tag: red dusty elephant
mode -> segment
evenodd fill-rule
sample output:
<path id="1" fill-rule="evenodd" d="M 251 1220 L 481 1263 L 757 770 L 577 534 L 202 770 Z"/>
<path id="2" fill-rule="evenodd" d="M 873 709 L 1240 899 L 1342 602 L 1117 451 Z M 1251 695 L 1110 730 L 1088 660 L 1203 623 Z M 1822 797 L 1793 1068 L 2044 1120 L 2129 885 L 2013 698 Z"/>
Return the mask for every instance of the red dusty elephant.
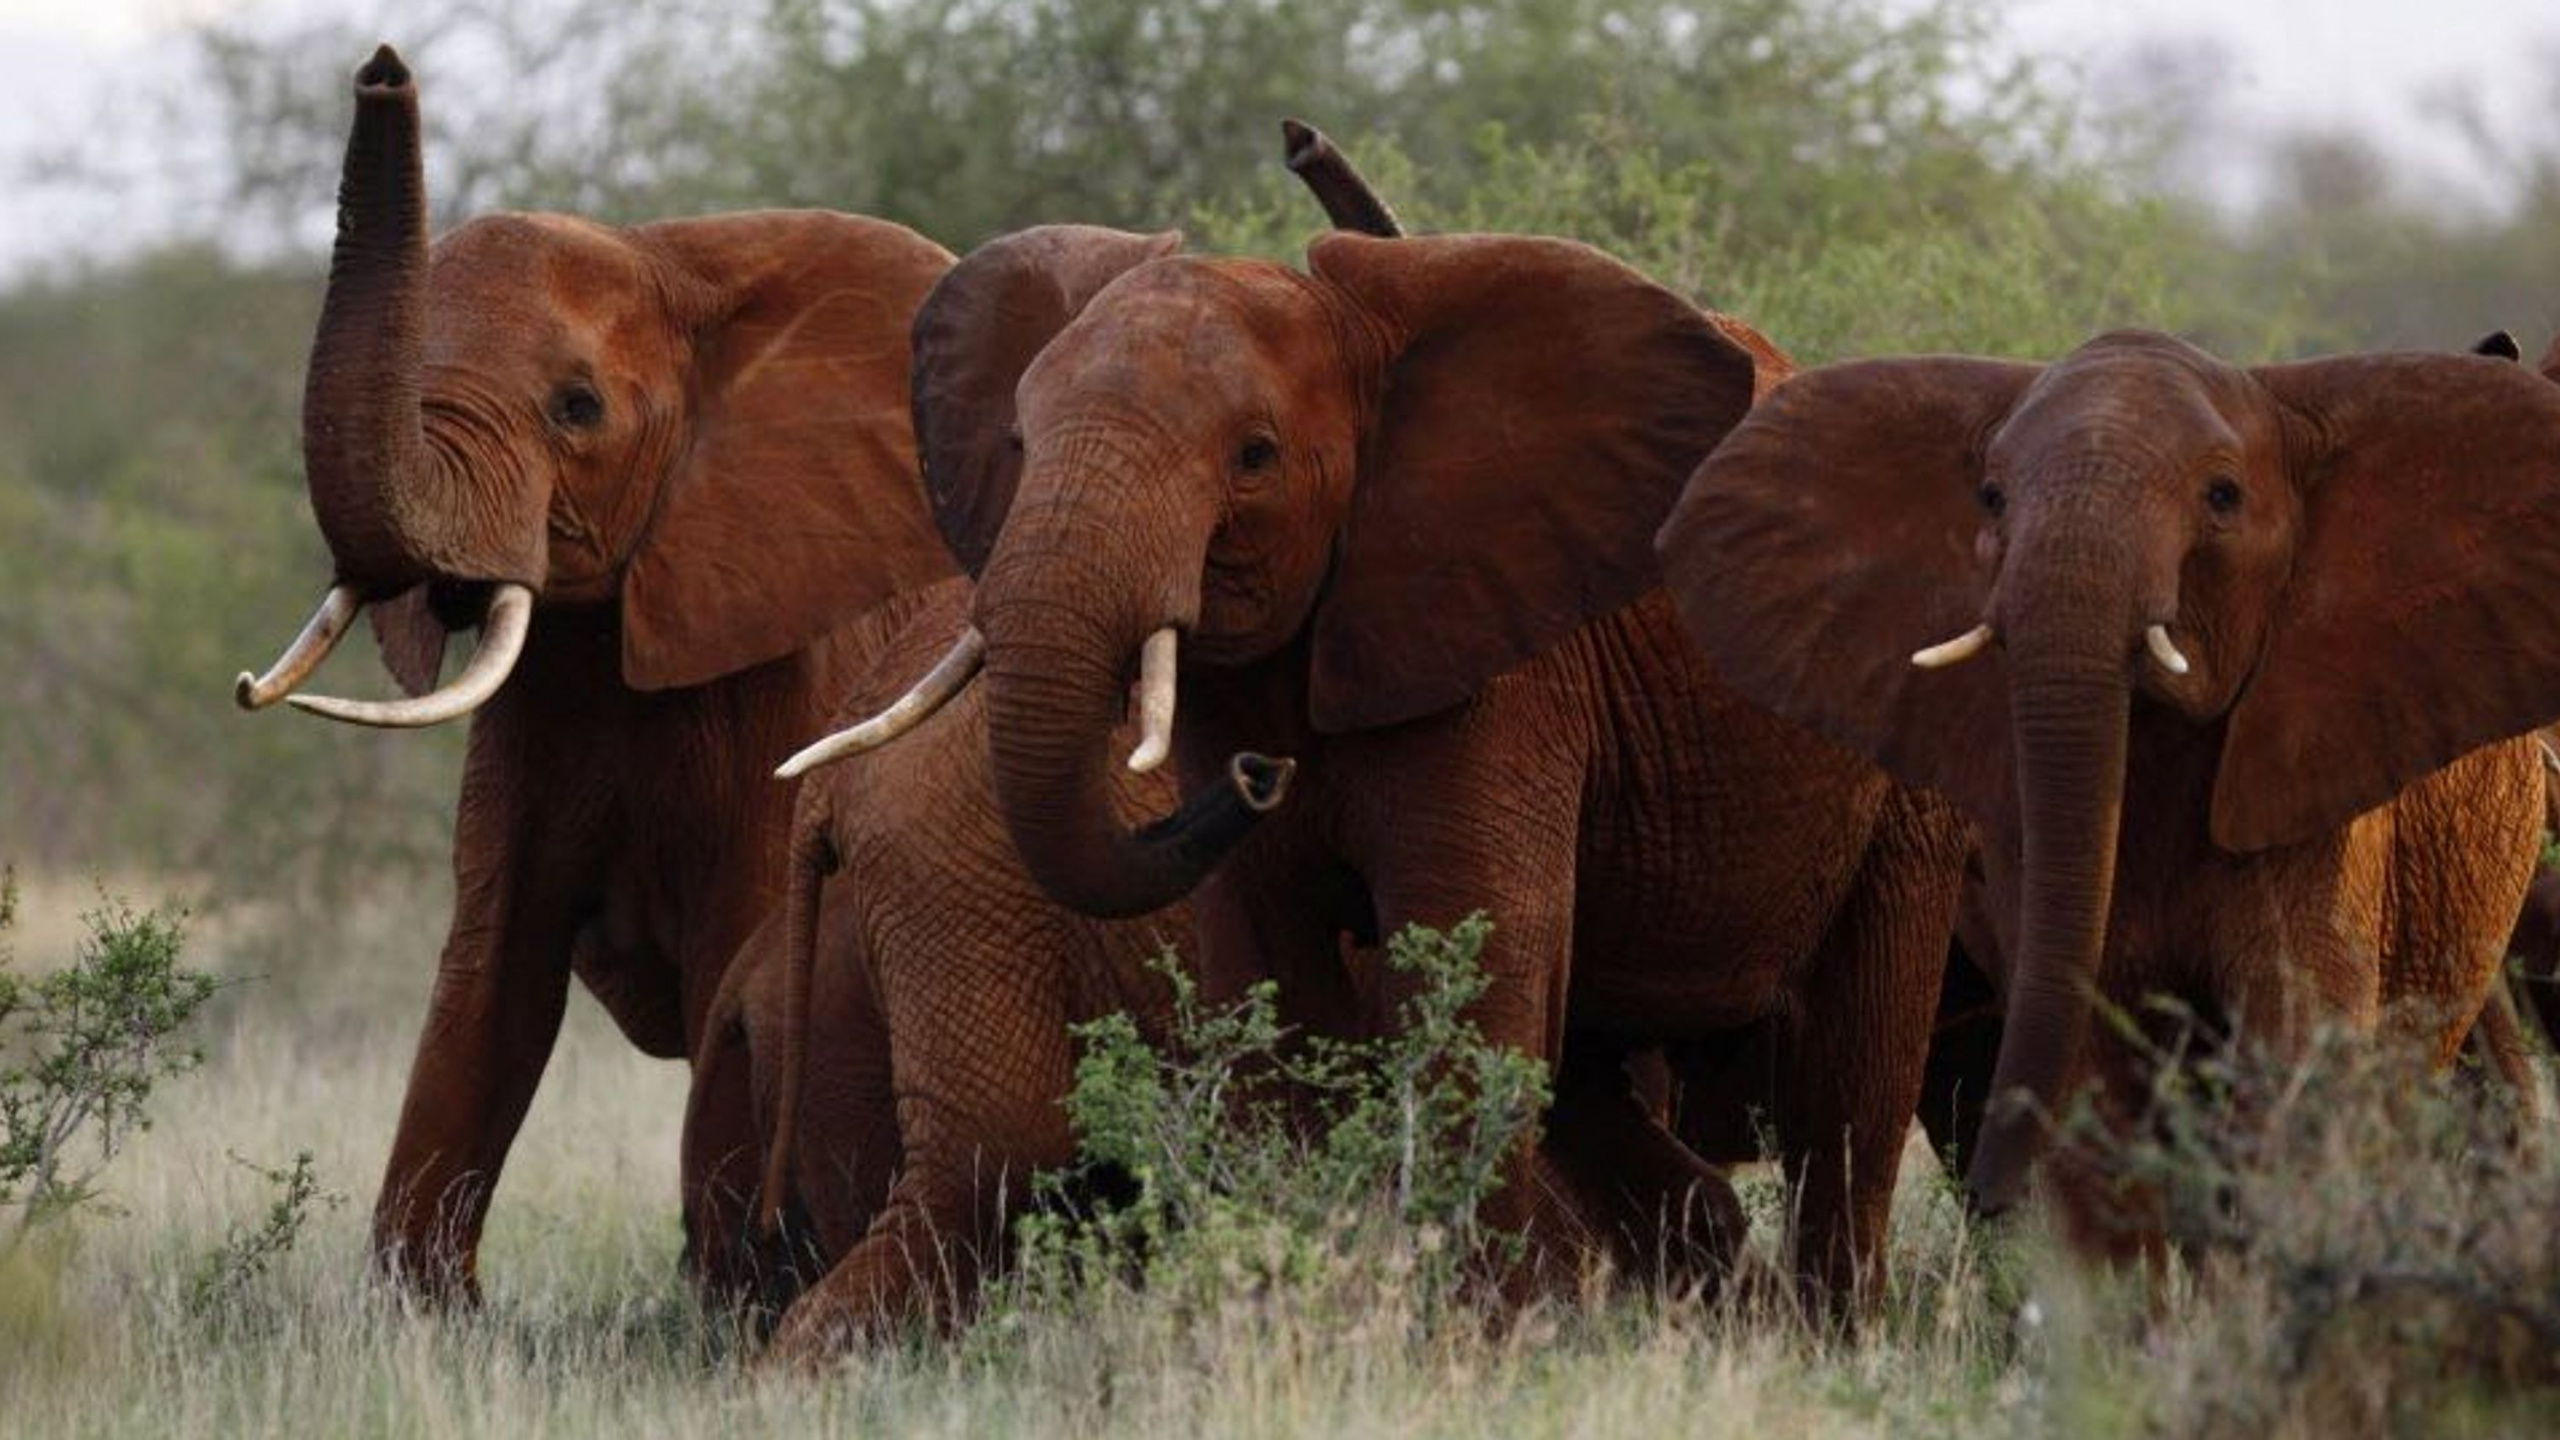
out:
<path id="1" fill-rule="evenodd" d="M 893 224 L 820 212 L 738 214 L 614 229 L 555 214 L 482 216 L 428 245 L 415 84 L 387 46 L 358 72 L 331 275 L 308 372 L 303 442 L 311 499 L 336 572 L 315 620 L 264 677 L 241 677 L 239 703 L 256 709 L 280 700 L 353 723 L 404 727 L 472 716 L 453 850 L 456 904 L 373 1222 L 384 1266 L 431 1293 L 476 1296 L 475 1254 L 491 1192 L 552 1047 L 574 970 L 646 1053 L 689 1056 L 725 965 L 780 890 L 791 792 L 765 778 L 773 760 L 818 726 L 866 658 L 845 627 L 877 602 L 951 571 L 918 490 L 907 406 L 908 329 L 916 305 L 950 262 L 939 247 Z M 390 669 L 415 698 L 374 704 L 293 694 L 367 605 Z M 752 1189 L 695 1168 L 685 1177 L 691 1252 L 739 1227 L 695 1212 L 715 1193 Z M 750 1154 L 754 1143 L 743 1088 L 711 1105 L 734 1143 L 696 1152 Z M 448 628 L 477 624 L 484 638 L 460 676 L 436 689 Z M 723 1280 L 721 1255 L 693 1255 L 712 1281 Z"/>
<path id="2" fill-rule="evenodd" d="M 2284 1056 L 2319 1022 L 2372 1027 L 2401 995 L 2463 997 L 2406 1016 L 2436 1060 L 2449 1060 L 2485 995 L 2529 868 L 2541 799 L 2526 729 L 2560 712 L 2560 390 L 2499 359 L 2439 354 L 2365 355 L 2240 370 L 2164 335 L 2119 331 L 2047 367 L 1941 356 L 1844 364 L 1802 374 L 1772 397 L 1701 467 L 1659 538 L 1664 566 L 1688 627 L 1741 691 L 1954 798 L 1983 836 L 1986 909 L 2008 972 L 1991 1110 L 1968 1170 L 1974 1203 L 1995 1213 L 2021 1196 L 2058 1106 L 2089 1077 L 2119 1121 L 2137 1090 L 2135 1052 L 2115 1034 L 2091 1037 L 2094 996 L 2130 1009 L 2164 991 Z M 2063 1198 L 2079 1233 L 2112 1245 L 2094 1186 L 2072 1183 Z"/>
<path id="3" fill-rule="evenodd" d="M 1121 921 L 1088 920 L 1049 900 L 1024 870 L 996 807 L 987 760 L 983 704 L 972 694 L 942 708 L 895 749 L 826 768 L 804 784 L 793 826 L 793 867 L 785 902 L 724 986 L 696 1086 L 714 1088 L 724 1068 L 747 1067 L 770 1141 L 766 1195 L 795 1198 L 828 1270 L 789 1310 L 776 1353 L 805 1362 L 880 1324 L 963 1312 L 1030 1195 L 1033 1173 L 1070 1166 L 1076 1150 L 1064 1105 L 1076 1060 L 1070 1025 L 1110 1013 L 1131 1013 L 1149 1035 L 1164 1035 L 1171 989 L 1149 963 L 1191 939 L 1183 906 Z M 846 696 L 846 720 L 885 706 L 934 664 L 968 623 L 970 586 L 956 579 L 885 607 L 876 618 L 895 622 L 875 665 Z M 1168 807 L 1170 777 L 1126 774 L 1117 783 L 1121 811 L 1134 817 Z M 1201 824 L 1249 824 L 1258 812 L 1232 787 L 1197 809 Z"/>
<path id="4" fill-rule="evenodd" d="M 993 241 L 957 265 L 919 315 L 916 387 L 929 493 L 963 561 L 984 574 L 954 667 L 979 663 L 996 798 L 1030 872 L 1050 895 L 1095 916 L 1138 914 L 1190 893 L 1211 994 L 1273 975 L 1289 1020 L 1338 1034 L 1371 1025 L 1391 986 L 1364 987 L 1344 963 L 1342 941 L 1491 912 L 1490 987 L 1474 1018 L 1494 1038 L 1590 1077 L 1616 1074 L 1609 1057 L 1671 1042 L 1713 1050 L 1780 1027 L 1776 1120 L 1792 1173 L 1806 1187 L 1798 1252 L 1808 1280 L 1840 1296 L 1881 1274 L 1881 1229 L 1927 1037 L 1961 849 L 1951 813 L 1726 689 L 1682 637 L 1656 581 L 1649 536 L 1679 483 L 1786 363 L 1744 326 L 1707 315 L 1587 246 L 1511 236 L 1319 239 L 1306 269 L 1177 255 L 1178 240 L 1055 226 Z M 1677 1186 L 1720 1186 L 1634 1102 L 1621 1075 L 1568 1098 L 1504 1189 L 1505 1221 L 1530 1222 L 1546 1189 L 1609 1173 L 1638 1207 Z M 1186 795 L 1213 793 L 1243 755 L 1289 755 L 1300 765 L 1289 799 L 1224 858 L 1131 823 L 1116 799 L 1114 734 L 1133 678 L 1143 727 L 1133 767 L 1174 756 Z"/>

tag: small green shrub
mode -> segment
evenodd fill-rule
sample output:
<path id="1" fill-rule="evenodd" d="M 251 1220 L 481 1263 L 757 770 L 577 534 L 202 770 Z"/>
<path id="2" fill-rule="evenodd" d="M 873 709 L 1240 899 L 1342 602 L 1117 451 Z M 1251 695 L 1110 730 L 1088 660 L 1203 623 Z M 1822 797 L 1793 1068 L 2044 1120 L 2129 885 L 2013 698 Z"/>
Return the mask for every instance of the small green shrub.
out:
<path id="1" fill-rule="evenodd" d="M 222 1243 L 203 1257 L 186 1285 L 186 1308 L 195 1315 L 208 1316 L 232 1312 L 246 1300 L 282 1256 L 294 1248 L 317 1208 L 336 1209 L 344 1205 L 345 1195 L 320 1188 L 311 1151 L 303 1150 L 284 1168 L 269 1168 L 232 1152 L 231 1160 L 261 1177 L 274 1192 L 265 1214 L 254 1226 L 229 1225 Z"/>
<path id="2" fill-rule="evenodd" d="M 1394 1035 L 1351 1043 L 1288 1034 L 1277 1020 L 1273 986 L 1261 984 L 1232 1009 L 1207 1008 L 1170 953 L 1157 965 L 1174 989 L 1172 1032 L 1159 1048 L 1124 1014 L 1078 1027 L 1083 1053 L 1067 1105 L 1080 1137 L 1080 1166 L 1036 1182 L 1047 1206 L 1022 1223 L 1024 1294 L 1034 1303 L 1084 1304 L 1098 1287 L 1133 1286 L 1180 1312 L 1283 1299 L 1301 1310 L 1342 1300 L 1375 1319 L 1373 1287 L 1393 1291 L 1391 1309 L 1424 1326 L 1446 1309 L 1474 1261 L 1507 1256 L 1518 1241 L 1483 1224 L 1482 1205 L 1500 1184 L 1503 1158 L 1529 1139 L 1550 1093 L 1543 1063 L 1487 1041 L 1463 1012 L 1487 985 L 1478 961 L 1491 924 L 1478 914 L 1442 933 L 1414 926 L 1390 940 L 1387 963 L 1412 984 Z"/>
<path id="3" fill-rule="evenodd" d="M 149 1127 L 148 1103 L 159 1082 L 197 1067 L 202 1052 L 177 1038 L 217 989 L 215 977 L 182 966 L 183 913 L 135 910 L 106 898 L 85 918 L 90 934 L 68 966 L 31 979 L 9 971 L 10 953 L 0 948 L 0 1218 L 0 1251 L 14 1246 L 32 1226 L 95 1199 L 94 1181 L 135 1132 Z M 15 917 L 14 877 L 0 883 L 0 930 Z"/>

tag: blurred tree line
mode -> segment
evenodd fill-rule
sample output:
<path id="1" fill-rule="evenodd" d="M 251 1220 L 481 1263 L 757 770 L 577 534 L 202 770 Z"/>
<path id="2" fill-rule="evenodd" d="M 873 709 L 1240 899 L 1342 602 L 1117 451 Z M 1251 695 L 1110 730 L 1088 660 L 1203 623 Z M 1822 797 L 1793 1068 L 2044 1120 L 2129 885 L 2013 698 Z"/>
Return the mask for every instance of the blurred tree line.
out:
<path id="1" fill-rule="evenodd" d="M 328 573 L 299 482 L 297 403 L 353 69 L 379 38 L 399 43 L 421 77 L 437 223 L 500 206 L 563 209 L 626 220 L 747 205 L 819 205 L 889 216 L 961 250 L 1005 229 L 1055 218 L 1187 230 L 1196 248 L 1291 254 L 1320 222 L 1278 165 L 1277 119 L 1298 114 L 1327 128 L 1420 229 L 1528 229 L 1583 237 L 1758 325 L 1804 360 L 1933 348 L 2047 357 L 2119 324 L 2176 329 L 2239 359 L 2362 345 L 2456 345 L 2505 325 L 2536 345 L 2560 310 L 2560 146 L 2501 158 L 2509 205 L 2487 215 L 2431 204 L 2352 137 L 2302 136 L 2258 207 L 2234 217 L 2181 192 L 2168 159 L 2214 142 L 2176 71 L 2103 97 L 2001 43 L 1995 6 L 1975 0 L 770 0 L 747 13 L 699 0 L 399 3 L 362 22 L 217 21 L 197 32 L 194 83 L 171 86 L 154 123 L 194 138 L 195 239 L 135 258 L 61 267 L 0 297 L 0 788 L 0 855 L 50 867 L 171 869 L 203 877 L 219 898 L 327 903 L 352 882 L 432 874 L 444 843 L 459 737 L 382 735 L 229 709 L 229 676 L 262 665 L 300 622 Z M 368 645 L 352 642 L 323 677 L 342 692 L 386 689 Z"/>

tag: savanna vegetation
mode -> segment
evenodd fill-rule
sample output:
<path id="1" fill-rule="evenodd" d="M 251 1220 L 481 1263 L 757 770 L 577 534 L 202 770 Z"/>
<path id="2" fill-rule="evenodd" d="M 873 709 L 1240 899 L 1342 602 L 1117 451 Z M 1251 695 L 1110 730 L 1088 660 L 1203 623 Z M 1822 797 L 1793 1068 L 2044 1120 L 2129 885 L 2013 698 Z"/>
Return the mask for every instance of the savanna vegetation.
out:
<path id="1" fill-rule="evenodd" d="M 327 566 L 299 479 L 297 408 L 352 66 L 390 37 L 420 72 L 439 219 L 522 205 L 628 219 L 747 205 L 827 205 L 899 219 L 955 248 L 1043 219 L 1185 229 L 1196 248 L 1289 255 L 1319 220 L 1277 163 L 1281 115 L 1325 126 L 1418 229 L 1529 229 L 1583 237 L 1761 328 L 1804 361 L 1929 348 L 2046 357 L 2117 324 L 2175 329 L 2239 359 L 2366 345 L 2456 346 L 2503 325 L 2537 349 L 2560 318 L 2560 125 L 2496 152 L 2502 205 L 2451 206 L 2351 135 L 2298 136 L 2245 207 L 2209 205 L 2180 180 L 2215 121 L 2175 72 L 2108 90 L 2010 45 L 1986 0 L 1226 0 L 1179 6 L 1136 0 L 576 0 L 519 8 L 456 0 L 341 21 L 223 20 L 127 119 L 186 158 L 187 212 L 153 245 L 58 256 L 0 297 L 0 855 L 26 878 L 0 975 L 0 1093 L 22 1104 L 50 991 L 100 1001 L 158 986 L 165 1064 L 132 1100 L 154 1123 L 53 1203 L 27 1210 L 0 1167 L 0 1393 L 11 1433 L 730 1433 L 763 1426 L 897 1431 L 2068 1433 L 2528 1433 L 2560 1395 L 2560 1134 L 2519 1155 L 2460 1098 L 2414 1097 L 2346 1052 L 2291 1077 L 2217 1076 L 2220 1092 L 2264 1087 L 2248 1144 L 2201 1148 L 2192 1094 L 2168 1094 L 2146 1171 L 2171 1181 L 2195 1258 L 2158 1302 L 2054 1260 L 2036 1234 L 1975 1232 L 1919 1149 L 1908 1163 L 1885 1318 L 1853 1339 L 1809 1332 L 1759 1279 L 1703 1301 L 1630 1287 L 1504 1326 L 1436 1290 L 1464 1186 L 1431 1214 L 1286 1204 L 1267 1190 L 1159 1191 L 1128 1224 L 1209 1248 L 1110 1258 L 1110 1225 L 1052 1219 L 1028 1272 L 958 1339 L 883 1346 L 823 1385 L 765 1385 L 736 1372 L 736 1336 L 696 1314 L 674 1270 L 677 1068 L 639 1061 L 581 1001 L 492 1218 L 484 1315 L 426 1318 L 364 1283 L 358 1205 L 378 1174 L 441 926 L 458 734 L 390 736 L 230 710 L 227 685 L 300 617 Z M 1108 1032 L 1081 1100 L 1104 1151 L 1163 1074 Z M 1169 1182 L 1215 1142 L 1174 1116 L 1152 1131 Z M 1307 1158 L 1265 1149 L 1218 1162 L 1268 1188 L 1308 1173 Z M 370 647 L 351 644 L 322 688 L 379 693 Z M 1765 1177 L 1750 1194 L 1765 1236 L 1786 1200 Z M 75 149 L 55 183 L 114 184 Z M 100 889 L 190 908 L 186 929 Z"/>

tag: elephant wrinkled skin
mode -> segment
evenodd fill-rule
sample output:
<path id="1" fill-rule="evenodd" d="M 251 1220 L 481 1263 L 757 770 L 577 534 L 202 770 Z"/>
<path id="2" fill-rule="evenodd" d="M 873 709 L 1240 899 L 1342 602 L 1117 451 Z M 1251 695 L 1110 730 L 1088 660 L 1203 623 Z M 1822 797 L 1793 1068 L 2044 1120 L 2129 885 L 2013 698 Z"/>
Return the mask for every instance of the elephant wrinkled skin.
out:
<path id="1" fill-rule="evenodd" d="M 475 1253 L 489 1197 L 556 1035 L 573 970 L 648 1054 L 689 1056 L 724 967 L 779 892 L 790 792 L 766 779 L 773 758 L 806 736 L 866 660 L 844 627 L 880 600 L 950 572 L 916 487 L 906 400 L 909 322 L 949 255 L 900 226 L 824 212 L 755 212 L 614 229 L 559 215 L 487 215 L 427 244 L 415 83 L 387 46 L 358 73 L 332 272 L 308 375 L 304 429 L 309 491 L 336 570 L 322 635 L 239 694 L 253 708 L 286 697 L 352 615 L 348 602 L 370 605 L 387 664 L 412 693 L 434 689 L 449 628 L 504 614 L 523 649 L 490 662 L 498 621 L 470 671 L 498 684 L 379 708 L 291 695 L 304 708 L 403 725 L 473 709 L 453 853 L 457 901 L 373 1222 L 378 1261 L 428 1294 L 476 1297 Z M 743 1088 L 711 1107 L 697 1156 L 752 1157 L 754 1140 Z M 739 1227 L 695 1211 L 706 1197 L 750 1187 L 687 1167 L 689 1252 Z M 722 1254 L 690 1255 L 715 1287 L 730 1279 Z"/>
<path id="2" fill-rule="evenodd" d="M 1499 1196 L 1502 1222 L 1532 1226 L 1549 1185 L 1574 1188 L 1599 1168 L 1632 1200 L 1723 1185 L 1633 1101 L 1619 1061 L 1655 1044 L 1713 1049 L 1780 1028 L 1776 1118 L 1791 1171 L 1806 1187 L 1799 1255 L 1809 1286 L 1842 1298 L 1880 1277 L 1882 1221 L 1917 1084 L 1962 849 L 1953 815 L 1843 751 L 1744 703 L 1705 669 L 1657 587 L 1649 539 L 1679 482 L 1786 363 L 1742 325 L 1705 314 L 1586 246 L 1528 237 L 1320 238 L 1308 270 L 1176 255 L 1177 239 L 1056 226 L 993 241 L 957 265 L 919 316 L 916 390 L 928 488 L 955 552 L 984 567 L 973 613 L 987 647 L 982 692 L 997 802 L 1032 877 L 1065 903 L 1097 916 L 1136 913 L 1190 892 L 1211 997 L 1275 976 L 1285 1020 L 1335 1034 L 1374 1028 L 1396 995 L 1344 963 L 1344 945 L 1486 909 L 1496 921 L 1475 1018 L 1487 1034 L 1583 1079 Z M 1293 756 L 1300 768 L 1289 798 L 1226 856 L 1172 855 L 1121 811 L 1112 782 L 1127 687 L 1141 669 L 1175 689 L 1172 754 L 1186 795 L 1216 787 L 1238 752 Z"/>
<path id="3" fill-rule="evenodd" d="M 2239 370 L 2164 335 L 2119 331 L 2047 367 L 1941 356 L 1851 363 L 1803 373 L 1753 414 L 1699 470 L 1659 538 L 1664 565 L 1689 627 L 1740 690 L 1956 800 L 1982 837 L 1990 946 L 2008 958 L 1993 1105 L 1968 1171 L 1975 1204 L 1994 1213 L 2018 1199 L 2061 1102 L 2094 1075 L 2102 1108 L 2121 1112 L 2136 1092 L 2134 1053 L 2112 1031 L 2092 1035 L 2093 994 L 2139 1014 L 2145 995 L 2165 992 L 2283 1057 L 2319 1022 L 2374 1028 L 2404 995 L 2457 997 L 2398 1021 L 2444 1062 L 2478 1013 L 2530 866 L 2540 803 L 2526 729 L 2560 712 L 2560 391 L 2501 359 L 2433 354 L 2356 356 Z M 2063 1186 L 2075 1229 L 2104 1244 L 2128 1227 L 2097 1224 L 2094 1185 Z"/>
<path id="4" fill-rule="evenodd" d="M 1072 1023 L 1126 1011 L 1151 1035 L 1164 1035 L 1172 991 L 1149 962 L 1191 938 L 1182 906 L 1127 920 L 1093 921 L 1051 902 L 1025 874 L 995 806 L 986 758 L 983 704 L 966 694 L 911 732 L 895 750 L 833 765 L 805 783 L 795 810 L 787 900 L 724 985 L 697 1087 L 735 1066 L 750 1074 L 766 1142 L 785 1148 L 787 1188 L 829 1268 L 787 1313 L 776 1354 L 806 1361 L 882 1323 L 962 1312 L 1030 1194 L 1033 1173 L 1070 1166 L 1076 1149 L 1063 1102 L 1073 1079 Z M 874 665 L 846 694 L 846 717 L 876 710 L 929 666 L 966 623 L 971 587 L 955 579 L 883 608 L 884 642 Z M 1130 775 L 1118 787 L 1125 814 L 1163 808 L 1172 796 L 1167 778 Z M 833 871 L 820 905 L 818 878 Z"/>

